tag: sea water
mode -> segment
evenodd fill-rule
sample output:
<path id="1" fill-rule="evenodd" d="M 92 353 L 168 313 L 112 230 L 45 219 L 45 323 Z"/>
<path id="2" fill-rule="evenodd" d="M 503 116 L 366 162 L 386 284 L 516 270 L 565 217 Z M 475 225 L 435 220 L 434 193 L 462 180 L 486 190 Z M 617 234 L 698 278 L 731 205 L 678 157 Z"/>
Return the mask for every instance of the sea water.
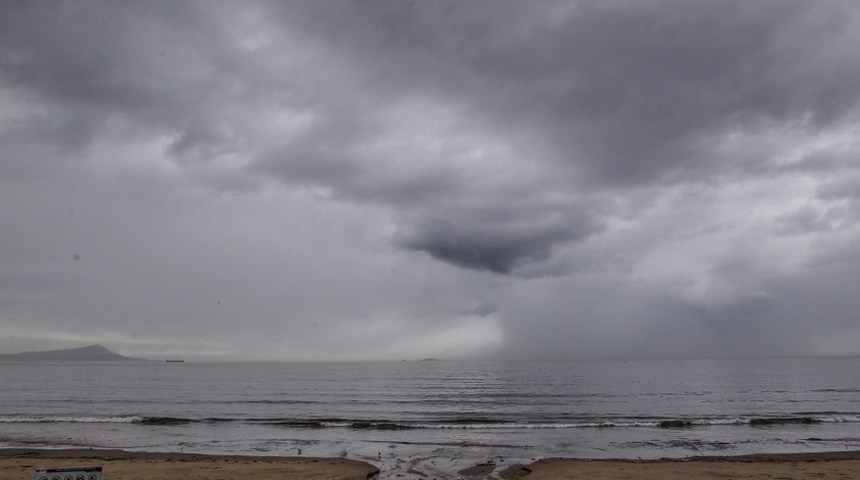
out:
<path id="1" fill-rule="evenodd" d="M 0 363 L 0 447 L 91 447 L 154 451 L 266 455 L 341 456 L 371 462 L 381 468 L 383 477 L 450 477 L 463 468 L 491 461 L 501 470 L 508 465 L 546 457 L 647 458 L 860 449 L 860 358 L 807 359 L 549 362 L 473 362 L 439 361 L 377 363 L 194 363 L 134 362 L 112 363 Z"/>

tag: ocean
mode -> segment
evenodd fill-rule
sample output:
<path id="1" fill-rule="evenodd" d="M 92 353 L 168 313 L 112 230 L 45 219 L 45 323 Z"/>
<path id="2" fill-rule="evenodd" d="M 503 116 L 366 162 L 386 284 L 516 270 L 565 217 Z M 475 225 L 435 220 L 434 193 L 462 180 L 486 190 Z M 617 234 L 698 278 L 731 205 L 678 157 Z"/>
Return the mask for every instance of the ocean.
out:
<path id="1" fill-rule="evenodd" d="M 340 456 L 371 462 L 381 468 L 381 477 L 455 478 L 457 470 L 492 461 L 499 471 L 509 465 L 547 457 L 650 458 L 860 449 L 860 358 L 787 359 L 539 362 L 475 362 L 441 361 L 374 363 L 194 363 L 139 362 L 107 363 L 0 363 L 0 447 L 86 447 L 224 454 Z"/>

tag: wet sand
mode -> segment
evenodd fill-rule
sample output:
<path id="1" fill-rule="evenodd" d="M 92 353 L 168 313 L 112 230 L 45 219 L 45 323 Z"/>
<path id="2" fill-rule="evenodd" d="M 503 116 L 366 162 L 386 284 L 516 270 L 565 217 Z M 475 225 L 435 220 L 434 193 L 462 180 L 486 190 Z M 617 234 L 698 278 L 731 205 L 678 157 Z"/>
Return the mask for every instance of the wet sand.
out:
<path id="1" fill-rule="evenodd" d="M 56 450 L 0 449 L 0 480 L 30 480 L 35 469 L 86 466 L 102 466 L 104 480 L 223 480 L 254 479 L 263 480 L 286 479 L 352 480 L 376 478 L 380 471 L 372 464 L 341 458 L 278 457 L 209 455 L 169 453 L 131 452 L 116 450 L 62 449 Z M 860 451 L 822 453 L 754 455 L 727 457 L 694 457 L 685 459 L 633 460 L 545 459 L 523 466 L 513 466 L 495 473 L 493 464 L 477 465 L 446 477 L 433 476 L 439 480 L 461 477 L 468 480 L 489 479 L 529 480 L 566 479 L 613 480 L 762 479 L 798 480 L 805 479 L 838 480 L 860 479 Z M 431 477 L 405 475 L 409 479 L 422 479 Z"/>
<path id="2" fill-rule="evenodd" d="M 810 479 L 827 480 L 845 480 L 860 479 L 860 451 L 798 454 L 768 454 L 725 457 L 694 457 L 687 459 L 637 461 L 623 460 L 545 459 L 525 466 L 523 480 L 574 479 L 607 480 L 633 479 L 640 480 L 706 480 L 753 479 L 806 480 Z"/>

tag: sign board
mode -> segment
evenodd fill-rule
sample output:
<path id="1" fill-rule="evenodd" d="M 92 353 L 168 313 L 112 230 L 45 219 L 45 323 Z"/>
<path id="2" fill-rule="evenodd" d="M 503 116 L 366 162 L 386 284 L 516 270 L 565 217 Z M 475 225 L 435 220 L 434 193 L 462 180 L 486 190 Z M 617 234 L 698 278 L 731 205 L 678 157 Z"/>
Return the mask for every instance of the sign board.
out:
<path id="1" fill-rule="evenodd" d="M 57 468 L 35 469 L 34 473 L 33 480 L 102 480 L 102 466 L 96 467 L 77 467 Z"/>

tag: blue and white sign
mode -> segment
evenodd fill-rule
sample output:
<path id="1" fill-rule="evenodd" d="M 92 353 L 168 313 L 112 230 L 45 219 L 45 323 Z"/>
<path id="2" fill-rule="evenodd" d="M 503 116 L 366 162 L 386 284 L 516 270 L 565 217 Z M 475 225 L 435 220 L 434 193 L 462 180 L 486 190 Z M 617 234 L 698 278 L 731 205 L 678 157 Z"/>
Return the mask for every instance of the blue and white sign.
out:
<path id="1" fill-rule="evenodd" d="M 96 467 L 76 467 L 58 468 L 34 469 L 33 480 L 102 480 L 102 466 Z"/>

